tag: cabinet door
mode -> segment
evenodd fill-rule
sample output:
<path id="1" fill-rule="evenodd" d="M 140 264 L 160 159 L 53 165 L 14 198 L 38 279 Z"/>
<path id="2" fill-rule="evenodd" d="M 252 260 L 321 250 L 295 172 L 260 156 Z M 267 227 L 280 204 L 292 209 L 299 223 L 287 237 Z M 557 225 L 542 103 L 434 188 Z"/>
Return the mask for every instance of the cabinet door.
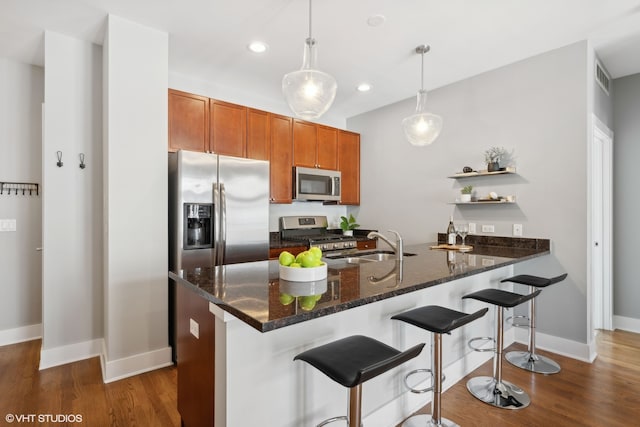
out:
<path id="1" fill-rule="evenodd" d="M 272 203 L 292 203 L 292 118 L 273 114 L 270 114 L 270 194 Z"/>
<path id="2" fill-rule="evenodd" d="M 270 156 L 270 120 L 269 113 L 262 111 L 249 108 L 247 111 L 247 145 L 246 156 L 249 158 L 259 160 L 269 160 Z"/>
<path id="3" fill-rule="evenodd" d="M 337 146 L 338 142 L 338 129 L 317 125 L 317 165 L 319 168 L 337 170 L 338 156 Z"/>
<path id="4" fill-rule="evenodd" d="M 246 150 L 247 108 L 243 106 L 238 105 L 211 99 L 209 108 L 210 112 L 210 150 L 217 154 L 234 156 L 239 157 L 245 157 Z"/>
<path id="5" fill-rule="evenodd" d="M 340 130 L 338 133 L 338 160 L 342 178 L 341 187 L 341 204 L 350 205 L 360 205 L 360 135 L 355 133 Z"/>
<path id="6" fill-rule="evenodd" d="M 169 89 L 168 94 L 168 151 L 173 152 L 181 149 L 204 152 L 209 150 L 209 98 Z"/>
<path id="7" fill-rule="evenodd" d="M 317 136 L 316 125 L 312 123 L 306 122 L 300 120 L 294 119 L 293 124 L 293 162 L 294 166 L 300 166 L 313 168 L 317 167 L 316 156 Z"/>

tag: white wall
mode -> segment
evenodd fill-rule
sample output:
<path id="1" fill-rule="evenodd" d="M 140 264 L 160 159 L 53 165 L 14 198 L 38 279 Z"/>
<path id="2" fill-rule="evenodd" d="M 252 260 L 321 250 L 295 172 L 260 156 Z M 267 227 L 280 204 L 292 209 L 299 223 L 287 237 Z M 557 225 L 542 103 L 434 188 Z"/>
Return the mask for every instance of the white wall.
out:
<path id="1" fill-rule="evenodd" d="M 99 341 L 102 336 L 102 279 L 101 262 L 102 256 L 100 226 L 102 221 L 101 204 L 102 191 L 101 118 L 101 48 L 95 45 L 52 32 L 45 32 L 45 113 L 42 149 L 43 197 L 43 337 L 41 359 L 41 368 L 88 357 L 99 352 Z M 64 167 L 57 167 L 56 151 L 62 151 Z M 79 169 L 79 153 L 85 153 L 86 169 Z"/>
<path id="2" fill-rule="evenodd" d="M 586 294 L 587 160 L 587 43 L 582 42 L 543 54 L 431 91 L 428 103 L 430 110 L 444 117 L 444 128 L 438 140 L 428 147 L 412 147 L 402 136 L 401 121 L 416 109 L 413 98 L 347 120 L 348 128 L 361 134 L 361 201 L 359 222 L 376 225 L 380 230 L 398 229 L 408 244 L 435 240 L 437 232 L 444 232 L 450 215 L 459 220 L 481 224 L 493 224 L 496 228 L 495 235 L 510 236 L 513 223 L 523 224 L 525 237 L 551 238 L 553 255 L 517 266 L 517 273 L 552 275 L 567 272 L 570 276 L 562 283 L 546 289 L 539 298 L 538 325 L 539 332 L 587 344 Z M 474 169 L 487 168 L 483 164 L 483 150 L 495 145 L 514 150 L 518 175 L 484 178 L 470 182 L 479 196 L 495 191 L 499 194 L 516 194 L 517 205 L 455 207 L 446 203 L 454 200 L 465 181 L 457 182 L 446 177 L 468 165 Z"/>
<path id="3" fill-rule="evenodd" d="M 16 219 L 17 232 L 0 232 L 0 269 L 3 275 L 0 285 L 0 345 L 26 340 L 41 336 L 42 277 L 42 255 L 34 249 L 42 245 L 42 196 L 5 195 L 0 195 L 0 219 Z M 41 106 L 44 98 L 44 74 L 42 68 L 0 58 L 0 144 L 0 181 L 42 183 L 41 162 L 42 145 Z"/>
<path id="4" fill-rule="evenodd" d="M 615 316 L 628 319 L 627 324 L 632 328 L 624 327 L 640 333 L 640 288 L 638 284 L 638 274 L 635 267 L 637 260 L 637 245 L 640 240 L 640 232 L 636 222 L 640 211 L 640 203 L 637 197 L 633 196 L 638 180 L 638 164 L 640 160 L 640 73 L 614 80 L 613 86 L 614 102 L 614 129 L 615 134 L 614 147 L 614 237 L 614 285 L 613 289 L 614 301 L 613 311 Z"/>
<path id="5" fill-rule="evenodd" d="M 167 154 L 167 137 L 168 37 L 165 33 L 110 15 L 108 21 L 103 52 L 105 115 L 104 119 L 105 197 L 104 238 L 105 246 L 104 275 L 105 330 L 104 334 L 103 377 L 106 381 L 171 364 L 171 352 L 168 346 L 168 283 Z"/>

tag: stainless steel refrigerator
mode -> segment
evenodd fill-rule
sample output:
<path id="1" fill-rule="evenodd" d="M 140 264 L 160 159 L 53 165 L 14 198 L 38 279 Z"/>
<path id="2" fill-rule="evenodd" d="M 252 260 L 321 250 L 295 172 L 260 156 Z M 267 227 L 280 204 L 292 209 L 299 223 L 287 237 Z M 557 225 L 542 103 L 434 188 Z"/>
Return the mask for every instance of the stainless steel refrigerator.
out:
<path id="1" fill-rule="evenodd" d="M 269 163 L 264 161 L 180 150 L 169 154 L 169 240 L 170 247 L 169 268 L 174 271 L 189 268 L 228 264 L 268 259 L 269 243 Z"/>

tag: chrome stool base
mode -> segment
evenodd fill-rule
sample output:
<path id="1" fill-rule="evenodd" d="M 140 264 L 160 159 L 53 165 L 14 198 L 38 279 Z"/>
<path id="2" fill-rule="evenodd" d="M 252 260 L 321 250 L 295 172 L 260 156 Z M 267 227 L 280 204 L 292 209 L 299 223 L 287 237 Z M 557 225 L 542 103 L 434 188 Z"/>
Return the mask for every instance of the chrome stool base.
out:
<path id="1" fill-rule="evenodd" d="M 441 418 L 440 424 L 437 424 L 433 419 L 432 414 L 419 414 L 410 417 L 402 423 L 402 427 L 459 427 L 459 425 L 452 421 L 444 418 Z"/>
<path id="2" fill-rule="evenodd" d="M 506 360 L 515 366 L 528 371 L 536 373 L 540 373 L 546 375 L 558 373 L 561 369 L 560 365 L 551 359 L 547 357 L 532 353 L 528 351 L 512 351 L 505 354 Z"/>
<path id="3" fill-rule="evenodd" d="M 467 389 L 473 396 L 487 404 L 500 408 L 516 410 L 526 408 L 530 403 L 530 399 L 527 393 L 517 386 L 504 380 L 498 383 L 495 378 L 486 376 L 481 376 L 470 379 L 467 383 Z"/>

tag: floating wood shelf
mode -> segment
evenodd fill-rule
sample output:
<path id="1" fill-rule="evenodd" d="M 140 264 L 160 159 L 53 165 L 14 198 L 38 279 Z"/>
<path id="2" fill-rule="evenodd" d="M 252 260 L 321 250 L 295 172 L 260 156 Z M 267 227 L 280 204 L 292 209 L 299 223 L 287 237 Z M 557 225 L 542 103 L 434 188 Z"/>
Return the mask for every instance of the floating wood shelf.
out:
<path id="1" fill-rule="evenodd" d="M 476 171 L 465 173 L 458 173 L 447 177 L 453 179 L 465 178 L 478 177 L 499 175 L 512 174 L 516 174 L 516 169 L 513 167 L 507 167 L 498 171 L 490 172 L 486 170 Z"/>

